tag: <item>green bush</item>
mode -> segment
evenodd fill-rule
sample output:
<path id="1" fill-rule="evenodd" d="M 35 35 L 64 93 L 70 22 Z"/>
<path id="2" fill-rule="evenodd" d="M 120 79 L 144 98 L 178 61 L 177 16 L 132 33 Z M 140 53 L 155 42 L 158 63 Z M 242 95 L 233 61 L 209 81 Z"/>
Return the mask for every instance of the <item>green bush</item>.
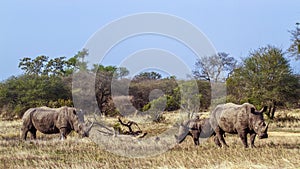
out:
<path id="1" fill-rule="evenodd" d="M 0 109 L 2 116 L 12 117 L 16 116 L 21 118 L 23 114 L 28 108 L 34 107 L 45 106 L 53 107 L 68 106 L 72 105 L 71 97 L 72 99 L 71 88 L 71 84 L 64 82 L 69 80 L 66 77 L 52 76 L 23 75 L 16 77 L 12 77 L 5 81 L 1 83 L 0 88 Z"/>

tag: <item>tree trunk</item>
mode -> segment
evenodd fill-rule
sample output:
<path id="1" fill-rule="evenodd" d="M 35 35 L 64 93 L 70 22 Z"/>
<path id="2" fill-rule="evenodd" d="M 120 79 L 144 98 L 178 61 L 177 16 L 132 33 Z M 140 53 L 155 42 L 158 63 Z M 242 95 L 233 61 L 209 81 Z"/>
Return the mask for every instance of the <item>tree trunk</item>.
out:
<path id="1" fill-rule="evenodd" d="M 266 113 L 267 117 L 270 118 L 271 110 L 272 110 L 272 106 L 270 104 L 269 109 Z"/>
<path id="2" fill-rule="evenodd" d="M 273 105 L 273 107 L 270 115 L 271 115 L 270 119 L 274 119 L 274 117 L 276 109 L 276 102 L 274 100 Z"/>
<path id="3" fill-rule="evenodd" d="M 274 118 L 275 113 L 276 109 L 276 102 L 274 101 L 270 104 L 268 112 L 265 114 L 267 115 L 269 119 L 273 120 Z"/>

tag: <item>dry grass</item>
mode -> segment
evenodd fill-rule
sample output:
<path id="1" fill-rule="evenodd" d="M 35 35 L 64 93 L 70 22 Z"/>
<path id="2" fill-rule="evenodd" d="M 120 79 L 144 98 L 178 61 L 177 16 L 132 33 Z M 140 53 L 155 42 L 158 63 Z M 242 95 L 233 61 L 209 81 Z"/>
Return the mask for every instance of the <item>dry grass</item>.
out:
<path id="1" fill-rule="evenodd" d="M 142 158 L 132 158 L 121 156 L 105 151 L 106 147 L 98 145 L 88 138 L 80 139 L 73 133 L 67 140 L 63 141 L 58 140 L 59 135 L 46 135 L 38 133 L 38 141 L 19 141 L 19 133 L 21 121 L 0 121 L 0 168 L 300 168 L 300 128 L 293 127 L 293 132 L 282 131 L 278 132 L 276 125 L 272 126 L 268 139 L 260 140 L 256 139 L 256 149 L 244 149 L 241 142 L 237 136 L 227 135 L 225 139 L 230 147 L 225 149 L 218 149 L 210 138 L 197 147 L 194 146 L 191 138 L 187 138 L 183 143 L 172 148 L 164 153 L 152 157 Z M 143 124 L 140 126 L 149 132 L 150 136 L 162 132 L 167 125 L 154 124 Z M 173 114 L 167 114 L 166 119 L 172 119 Z M 113 118 L 109 121 L 115 122 Z M 151 130 L 157 127 L 157 130 Z"/>
<path id="2" fill-rule="evenodd" d="M 296 109 L 294 110 L 281 110 L 276 112 L 275 115 L 275 123 L 274 123 L 276 127 L 281 128 L 292 130 L 295 128 L 295 129 L 300 128 L 300 109 Z"/>

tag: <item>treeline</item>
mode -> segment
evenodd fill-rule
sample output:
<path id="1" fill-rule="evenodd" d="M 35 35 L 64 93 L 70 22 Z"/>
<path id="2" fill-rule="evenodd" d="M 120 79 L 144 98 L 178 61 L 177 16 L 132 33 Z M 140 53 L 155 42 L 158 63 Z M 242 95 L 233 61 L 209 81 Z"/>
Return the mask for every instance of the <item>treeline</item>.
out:
<path id="1" fill-rule="evenodd" d="M 162 78 L 162 75 L 156 72 L 142 72 L 131 79 L 127 78 L 120 78 L 114 74 L 119 72 L 117 67 L 115 70 L 108 70 L 102 69 L 97 71 L 95 82 L 95 93 L 97 102 L 100 112 L 105 115 L 126 114 L 130 113 L 133 114 L 136 110 L 144 112 L 157 107 L 157 110 L 164 111 L 173 111 L 182 108 L 189 109 L 187 104 L 199 106 L 196 109 L 194 106 L 192 111 L 206 110 L 209 108 L 211 100 L 211 87 L 209 81 L 199 80 L 177 80 L 174 76 Z M 81 86 L 87 86 L 89 85 L 84 83 L 92 79 L 86 78 L 81 81 Z M 80 100 L 84 103 L 80 105 L 87 105 L 89 101 Z M 86 92 L 78 93 L 79 96 L 83 96 Z M 93 105 L 88 105 L 86 109 L 93 108 Z M 196 104 L 191 102 L 197 100 Z M 117 106 L 114 104 L 118 104 L 121 108 Z M 83 99 L 86 97 L 80 97 Z M 93 111 L 92 109 L 88 111 Z M 128 96 L 130 97 L 123 97 Z"/>
<path id="2" fill-rule="evenodd" d="M 175 77 L 162 78 L 162 75 L 156 72 L 144 72 L 134 77 L 132 80 L 125 78 L 129 73 L 127 69 L 123 67 L 96 65 L 90 70 L 87 68 L 87 64 L 84 60 L 88 53 L 87 49 L 84 49 L 69 59 L 65 57 L 60 57 L 51 59 L 47 56 L 38 56 L 35 58 L 26 57 L 20 60 L 19 64 L 19 68 L 25 72 L 19 76 L 13 76 L 0 83 L 0 116 L 7 118 L 20 118 L 26 110 L 32 107 L 43 106 L 53 107 L 70 106 L 74 106 L 72 95 L 72 83 L 73 73 L 79 72 L 83 70 L 92 74 L 96 74 L 95 89 L 95 95 L 99 109 L 104 115 L 115 115 L 119 113 L 112 100 L 111 85 L 111 80 L 116 80 L 119 84 L 119 91 L 118 95 L 128 95 L 122 88 L 124 82 L 130 83 L 129 90 L 129 95 L 133 98 L 131 101 L 133 106 L 142 111 L 147 111 L 150 107 L 149 94 L 154 90 L 160 90 L 165 94 L 168 99 L 164 109 L 168 111 L 176 110 L 180 108 L 181 97 L 180 92 L 180 87 L 177 83 Z M 203 104 L 203 108 L 207 109 L 209 106 L 210 87 L 208 82 L 198 80 L 199 86 L 202 86 L 200 99 Z M 82 84 L 84 87 L 86 79 L 83 79 Z M 88 101 L 83 104 L 89 104 Z M 92 109 L 86 111 L 94 111 Z"/>
<path id="3" fill-rule="evenodd" d="M 245 102 L 249 102 L 259 107 L 265 105 L 269 105 L 268 117 L 273 118 L 277 107 L 294 108 L 300 106 L 300 76 L 293 73 L 283 51 L 273 46 L 266 46 L 250 52 L 249 56 L 240 63 L 226 53 L 220 53 L 214 56 L 200 58 L 195 64 L 194 77 L 186 80 L 179 80 L 173 76 L 163 78 L 158 72 L 143 72 L 131 79 L 128 78 L 129 71 L 123 67 L 96 65 L 91 69 L 87 69 L 87 63 L 84 61 L 89 52 L 85 48 L 69 59 L 62 57 L 51 59 L 46 56 L 39 56 L 33 59 L 27 57 L 20 60 L 19 66 L 24 72 L 22 75 L 15 77 L 14 76 L 0 83 L 0 116 L 10 118 L 16 117 L 20 118 L 27 109 L 31 107 L 41 106 L 58 107 L 66 105 L 69 106 L 74 106 L 72 94 L 80 91 L 72 91 L 72 83 L 73 73 L 79 73 L 83 71 L 96 76 L 95 83 L 90 89 L 94 93 L 100 113 L 113 116 L 120 113 L 121 110 L 115 104 L 112 97 L 119 97 L 120 104 L 126 108 L 126 104 L 133 105 L 134 108 L 142 112 L 170 111 L 182 109 L 188 112 L 195 112 L 208 110 L 212 105 L 218 102 L 232 102 L 240 104 Z M 211 88 L 216 84 L 226 84 L 227 93 L 220 98 L 214 98 L 215 90 L 222 93 L 221 88 Z M 89 81 L 88 77 L 85 75 L 81 82 L 83 87 Z M 129 95 L 129 102 L 122 102 L 126 95 Z M 90 101 L 86 99 L 83 104 L 88 105 Z M 92 112 L 95 110 L 91 109 L 86 111 Z M 84 97 L 84 93 L 79 93 Z M 114 87 L 111 86 L 114 81 Z"/>

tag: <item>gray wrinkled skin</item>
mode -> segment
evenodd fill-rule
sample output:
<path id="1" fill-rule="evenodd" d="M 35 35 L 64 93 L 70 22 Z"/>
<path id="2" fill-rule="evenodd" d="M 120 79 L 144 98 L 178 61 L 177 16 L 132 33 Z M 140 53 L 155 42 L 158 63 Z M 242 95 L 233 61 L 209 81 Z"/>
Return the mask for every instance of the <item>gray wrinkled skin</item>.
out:
<path id="1" fill-rule="evenodd" d="M 21 138 L 26 141 L 27 133 L 30 132 L 33 138 L 36 139 L 36 132 L 39 131 L 45 134 L 53 134 L 60 133 L 60 137 L 62 140 L 66 138 L 69 133 L 74 130 L 83 137 L 88 137 L 88 132 L 92 126 L 86 127 L 84 123 L 83 114 L 74 108 L 70 107 L 53 108 L 43 107 L 36 108 L 31 108 L 26 111 L 23 116 L 22 121 L 23 121 L 21 131 Z"/>
<path id="2" fill-rule="evenodd" d="M 268 127 L 265 123 L 263 116 L 263 112 L 267 110 L 267 107 L 264 107 L 261 111 L 257 111 L 253 105 L 248 103 L 245 103 L 241 105 L 237 105 L 232 103 L 228 103 L 226 104 L 218 105 L 213 111 L 210 118 L 210 122 L 216 134 L 214 140 L 216 144 L 221 147 L 224 146 L 228 147 L 225 141 L 223 136 L 225 133 L 238 134 L 242 141 L 245 148 L 249 147 L 248 146 L 247 139 L 247 134 L 250 134 L 250 146 L 255 148 L 254 141 L 257 134 L 260 139 L 268 137 L 267 131 Z"/>
<path id="3" fill-rule="evenodd" d="M 193 139 L 195 145 L 199 145 L 199 138 L 207 138 L 214 134 L 214 133 L 209 123 L 209 119 L 199 119 L 199 117 L 196 117 L 196 118 L 188 120 L 184 122 L 180 125 L 178 134 L 179 135 L 175 136 L 177 143 L 179 143 L 179 144 L 183 142 L 187 136 L 191 136 Z"/>

